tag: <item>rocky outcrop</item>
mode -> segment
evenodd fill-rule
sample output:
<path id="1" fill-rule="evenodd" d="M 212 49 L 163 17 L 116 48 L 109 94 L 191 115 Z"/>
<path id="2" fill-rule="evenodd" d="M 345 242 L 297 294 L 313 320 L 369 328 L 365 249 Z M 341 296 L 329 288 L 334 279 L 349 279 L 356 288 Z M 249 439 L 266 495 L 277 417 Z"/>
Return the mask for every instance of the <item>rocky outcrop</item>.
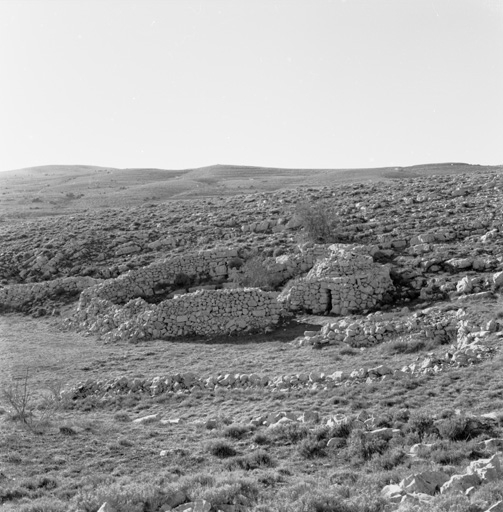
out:
<path id="1" fill-rule="evenodd" d="M 429 503 L 432 496 L 439 494 L 460 493 L 464 495 L 481 485 L 490 482 L 503 480 L 503 472 L 501 468 L 501 454 L 495 454 L 487 459 L 481 459 L 471 462 L 464 474 L 456 474 L 451 476 L 441 471 L 425 471 L 409 475 L 398 484 L 391 484 L 384 487 L 380 493 L 389 503 L 397 503 L 418 502 Z"/>

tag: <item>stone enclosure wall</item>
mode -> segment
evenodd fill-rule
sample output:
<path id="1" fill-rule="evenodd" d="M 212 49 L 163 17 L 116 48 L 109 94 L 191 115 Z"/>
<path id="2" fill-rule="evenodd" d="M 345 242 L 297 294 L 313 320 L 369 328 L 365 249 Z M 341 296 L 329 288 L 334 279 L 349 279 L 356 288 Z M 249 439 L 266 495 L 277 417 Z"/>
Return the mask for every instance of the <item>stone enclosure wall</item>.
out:
<path id="1" fill-rule="evenodd" d="M 157 305 L 147 303 L 141 299 L 136 299 L 121 307 L 105 300 L 96 298 L 89 301 L 79 303 L 75 317 L 71 322 L 91 332 L 108 333 L 106 338 L 110 340 L 140 340 L 198 335 L 211 335 L 261 329 L 277 324 L 285 311 L 277 299 L 277 293 L 264 291 L 254 288 L 245 289 L 203 290 L 179 296 L 162 302 Z"/>
<path id="2" fill-rule="evenodd" d="M 227 278 L 229 271 L 229 264 L 233 259 L 238 257 L 238 249 L 225 249 L 211 250 L 188 253 L 183 256 L 171 257 L 138 270 L 130 271 L 114 279 L 110 279 L 84 293 L 81 300 L 89 299 L 96 297 L 109 300 L 115 303 L 124 303 L 137 297 L 147 297 L 155 295 L 157 288 L 174 285 L 177 275 L 184 274 L 190 277 Z"/>
<path id="3" fill-rule="evenodd" d="M 235 248 L 200 251 L 162 260 L 138 270 L 130 271 L 118 278 L 102 281 L 86 277 L 58 279 L 41 283 L 11 286 L 0 290 L 0 305 L 16 309 L 30 302 L 63 293 L 81 293 L 75 316 L 68 321 L 67 325 L 106 335 L 111 339 L 144 339 L 180 336 L 225 334 L 265 328 L 277 324 L 282 316 L 299 310 L 345 314 L 375 307 L 392 286 L 388 267 L 374 263 L 371 255 L 375 247 L 307 244 L 294 253 L 266 260 L 265 265 L 285 278 L 300 275 L 310 270 L 306 277 L 298 279 L 281 294 L 254 289 L 228 288 L 221 290 L 202 290 L 177 296 L 156 305 L 147 303 L 144 299 L 168 292 L 176 285 L 177 277 L 183 274 L 190 277 L 195 281 L 216 280 L 224 281 L 232 277 L 232 272 L 239 272 L 231 262 L 240 257 L 240 248 Z"/>

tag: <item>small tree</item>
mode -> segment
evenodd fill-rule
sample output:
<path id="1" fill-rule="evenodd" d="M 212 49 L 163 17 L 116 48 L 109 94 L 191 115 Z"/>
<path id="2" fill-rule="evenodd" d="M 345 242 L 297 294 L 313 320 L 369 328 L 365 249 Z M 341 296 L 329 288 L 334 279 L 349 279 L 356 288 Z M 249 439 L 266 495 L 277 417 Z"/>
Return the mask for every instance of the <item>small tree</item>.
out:
<path id="1" fill-rule="evenodd" d="M 241 268 L 241 272 L 235 275 L 235 280 L 239 286 L 246 287 L 256 287 L 266 289 L 274 289 L 282 282 L 282 277 L 276 272 L 272 271 L 265 265 L 263 260 L 259 257 L 255 256 L 246 261 Z"/>
<path id="2" fill-rule="evenodd" d="M 317 203 L 313 205 L 306 203 L 299 205 L 296 212 L 301 221 L 308 239 L 316 243 L 334 243 L 342 241 L 343 238 L 339 230 L 340 222 L 337 214 L 332 207 L 325 203 Z"/>

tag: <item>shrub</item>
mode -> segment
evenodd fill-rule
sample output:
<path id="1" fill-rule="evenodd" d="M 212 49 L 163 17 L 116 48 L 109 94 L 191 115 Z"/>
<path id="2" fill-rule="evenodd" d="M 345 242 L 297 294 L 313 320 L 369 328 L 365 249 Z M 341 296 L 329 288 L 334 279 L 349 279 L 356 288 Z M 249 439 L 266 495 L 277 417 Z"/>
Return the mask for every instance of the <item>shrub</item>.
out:
<path id="1" fill-rule="evenodd" d="M 40 433 L 49 424 L 49 420 L 62 405 L 62 400 L 59 392 L 61 387 L 57 385 L 52 386 L 47 393 L 43 395 L 37 400 L 33 391 L 29 386 L 29 374 L 27 371 L 22 381 L 16 381 L 13 385 L 3 388 L 0 393 L 0 397 L 6 404 L 9 409 L 10 417 L 13 421 L 18 421 L 24 426 L 33 432 Z"/>
<path id="2" fill-rule="evenodd" d="M 282 281 L 283 280 L 281 275 L 272 271 L 265 265 L 264 260 L 257 256 L 254 256 L 247 260 L 241 267 L 241 272 L 235 275 L 234 279 L 237 284 L 242 287 L 256 287 L 268 290 L 277 288 Z"/>
<path id="3" fill-rule="evenodd" d="M 406 432 L 414 434 L 418 437 L 419 441 L 422 441 L 426 436 L 431 435 L 438 435 L 438 429 L 435 427 L 433 418 L 421 413 L 414 413 L 409 419 L 408 423 L 406 427 Z"/>
<path id="4" fill-rule="evenodd" d="M 311 436 L 301 441 L 298 450 L 301 456 L 307 459 L 326 456 L 326 453 L 324 449 L 325 445 L 324 441 L 320 441 L 313 436 Z"/>
<path id="5" fill-rule="evenodd" d="M 438 428 L 440 436 L 444 439 L 447 439 L 453 441 L 467 441 L 475 438 L 485 433 L 490 434 L 494 434 L 493 430 L 489 425 L 485 425 L 477 420 L 463 416 L 455 416 L 445 420 L 439 424 Z"/>
<path id="6" fill-rule="evenodd" d="M 286 423 L 273 427 L 270 434 L 273 440 L 277 442 L 281 442 L 287 444 L 296 444 L 301 440 L 307 437 L 309 433 L 309 429 L 306 425 L 299 423 L 291 422 L 293 423 Z"/>
<path id="7" fill-rule="evenodd" d="M 244 262 L 244 260 L 238 257 L 234 257 L 229 261 L 228 266 L 229 269 L 239 269 L 243 266 Z"/>
<path id="8" fill-rule="evenodd" d="M 422 340 L 410 340 L 404 341 L 400 340 L 396 340 L 387 344 L 387 350 L 391 355 L 400 354 L 406 354 L 415 353 L 424 350 L 426 346 L 425 342 Z"/>
<path id="9" fill-rule="evenodd" d="M 184 288 L 186 289 L 190 287 L 192 283 L 192 280 L 187 274 L 183 273 L 178 273 L 175 277 L 174 279 L 174 283 L 175 287 L 180 288 Z"/>
<path id="10" fill-rule="evenodd" d="M 257 433 L 252 439 L 252 440 L 255 444 L 262 445 L 269 444 L 270 442 L 270 440 L 268 436 L 262 433 Z"/>
<path id="11" fill-rule="evenodd" d="M 224 437 L 227 437 L 235 439 L 241 439 L 246 436 L 250 430 L 250 427 L 246 425 L 236 424 L 232 424 L 225 428 L 223 432 Z"/>
<path id="12" fill-rule="evenodd" d="M 503 500 L 503 486 L 501 486 L 501 481 L 497 481 L 489 482 L 475 490 L 472 497 L 474 503 L 480 503 L 480 508 L 484 511 L 488 504 L 492 504 L 500 500 Z"/>
<path id="13" fill-rule="evenodd" d="M 358 354 L 358 351 L 350 347 L 344 347 L 339 351 L 339 355 L 344 356 L 342 355 L 347 355 L 352 356 Z"/>
<path id="14" fill-rule="evenodd" d="M 334 243 L 343 241 L 343 237 L 340 232 L 339 227 L 341 222 L 333 207 L 324 202 L 313 205 L 306 203 L 299 205 L 296 212 L 302 223 L 306 237 L 310 240 L 316 243 Z"/>
<path id="15" fill-rule="evenodd" d="M 373 437 L 367 436 L 362 430 L 354 430 L 349 437 L 347 441 L 347 453 L 354 463 L 359 463 L 363 461 L 369 461 L 376 454 L 381 455 L 388 449 L 388 440 L 378 437 Z"/>
<path id="16" fill-rule="evenodd" d="M 236 457 L 228 461 L 226 465 L 228 470 L 251 470 L 256 469 L 262 467 L 272 467 L 275 465 L 270 455 L 266 452 L 262 450 L 257 451 L 252 453 L 244 456 Z"/>
<path id="17" fill-rule="evenodd" d="M 298 509 L 304 512 L 357 512 L 354 508 L 346 504 L 338 494 L 328 491 L 322 491 L 317 489 L 306 493 L 301 497 Z"/>
<path id="18" fill-rule="evenodd" d="M 80 491 L 75 498 L 78 509 L 84 512 L 96 512 L 104 502 L 108 502 L 109 506 L 114 510 L 119 510 L 122 512 L 136 512 L 142 510 L 156 510 L 161 507 L 165 499 L 164 493 L 159 486 L 144 482 L 121 481 L 113 483 L 109 482 L 103 483 L 91 490 Z"/>
<path id="19" fill-rule="evenodd" d="M 466 417 L 458 416 L 446 420 L 440 423 L 438 427 L 439 433 L 442 438 L 454 441 L 469 440 L 472 436 L 469 427 L 469 421 Z"/>
<path id="20" fill-rule="evenodd" d="M 354 425 L 353 421 L 345 421 L 330 427 L 327 437 L 331 438 L 332 437 L 340 437 L 346 439 L 349 437 L 353 429 Z"/>
<path id="21" fill-rule="evenodd" d="M 225 458 L 235 456 L 237 452 L 230 444 L 223 440 L 218 440 L 211 443 L 208 447 L 208 451 L 213 455 L 220 458 Z"/>
<path id="22" fill-rule="evenodd" d="M 389 471 L 401 464 L 406 460 L 407 454 L 400 448 L 395 448 L 395 449 L 387 451 L 375 457 L 375 465 L 379 468 L 384 470 Z"/>
<path id="23" fill-rule="evenodd" d="M 483 452 L 477 449 L 474 442 L 465 443 L 465 442 L 444 441 L 436 442 L 432 448 L 430 455 L 430 458 L 435 462 L 445 465 L 458 464 L 466 460 L 474 460 L 483 457 Z"/>
<path id="24" fill-rule="evenodd" d="M 212 504 L 212 510 L 225 509 L 226 505 L 236 504 L 237 510 L 249 510 L 252 503 L 256 501 L 259 496 L 260 489 L 255 478 L 244 477 L 239 473 L 220 473 L 219 476 L 208 482 L 199 482 L 197 478 L 191 477 L 184 479 L 180 481 L 181 489 L 187 494 L 187 500 L 204 499 Z"/>

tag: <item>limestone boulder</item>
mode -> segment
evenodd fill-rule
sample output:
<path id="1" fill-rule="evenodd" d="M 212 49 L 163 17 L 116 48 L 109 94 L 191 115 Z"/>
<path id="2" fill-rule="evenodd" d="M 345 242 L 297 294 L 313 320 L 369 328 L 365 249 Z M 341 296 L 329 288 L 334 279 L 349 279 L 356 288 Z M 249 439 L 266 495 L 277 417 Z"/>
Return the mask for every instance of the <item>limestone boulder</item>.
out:
<path id="1" fill-rule="evenodd" d="M 466 276 L 457 283 L 456 287 L 456 291 L 459 293 L 469 293 L 472 291 L 473 287 L 473 283 L 472 279 L 468 276 Z"/>
<path id="2" fill-rule="evenodd" d="M 445 473 L 437 471 L 426 471 L 421 473 L 411 475 L 400 482 L 400 487 L 408 493 L 419 493 L 426 494 L 431 496 L 439 492 L 442 486 L 449 478 Z"/>
<path id="3" fill-rule="evenodd" d="M 395 484 L 391 484 L 384 487 L 381 491 L 381 496 L 392 503 L 400 503 L 403 495 L 403 489 L 399 485 Z"/>
<path id="4" fill-rule="evenodd" d="M 455 491 L 465 493 L 469 488 L 479 486 L 481 481 L 478 476 L 474 474 L 469 474 L 461 475 L 457 474 L 459 475 L 454 475 L 446 482 L 441 486 L 440 493 L 454 492 Z"/>
<path id="5" fill-rule="evenodd" d="M 471 462 L 467 469 L 468 474 L 476 475 L 482 483 L 492 482 L 503 478 L 503 472 L 501 466 L 501 462 L 497 453 L 488 459 L 481 459 Z"/>
<path id="6" fill-rule="evenodd" d="M 503 287 L 503 271 L 502 271 L 494 274 L 492 278 L 494 285 L 498 288 Z"/>

